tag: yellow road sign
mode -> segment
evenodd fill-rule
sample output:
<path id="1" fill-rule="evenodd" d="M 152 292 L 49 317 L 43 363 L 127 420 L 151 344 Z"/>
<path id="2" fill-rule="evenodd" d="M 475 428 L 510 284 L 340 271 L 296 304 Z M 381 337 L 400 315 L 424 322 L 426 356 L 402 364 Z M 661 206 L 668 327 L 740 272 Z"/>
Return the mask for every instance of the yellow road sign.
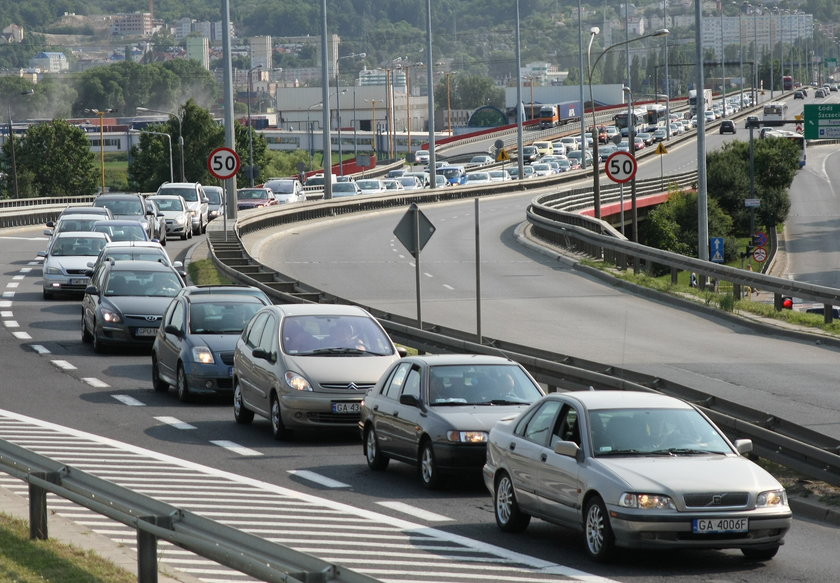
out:
<path id="1" fill-rule="evenodd" d="M 663 142 L 659 142 L 656 151 L 657 154 L 667 154 L 668 152 Z"/>
<path id="2" fill-rule="evenodd" d="M 509 161 L 510 157 L 508 153 L 505 149 L 499 149 L 499 150 L 496 157 L 496 161 Z"/>

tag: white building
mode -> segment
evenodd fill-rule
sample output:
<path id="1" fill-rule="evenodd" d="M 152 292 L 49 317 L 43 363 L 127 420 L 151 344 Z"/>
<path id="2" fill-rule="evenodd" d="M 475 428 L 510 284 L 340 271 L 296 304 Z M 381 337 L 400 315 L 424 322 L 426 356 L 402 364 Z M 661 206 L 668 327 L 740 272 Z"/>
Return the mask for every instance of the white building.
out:
<path id="1" fill-rule="evenodd" d="M 29 60 L 29 68 L 39 69 L 43 73 L 56 73 L 69 70 L 69 63 L 65 54 L 61 52 L 41 52 Z"/>

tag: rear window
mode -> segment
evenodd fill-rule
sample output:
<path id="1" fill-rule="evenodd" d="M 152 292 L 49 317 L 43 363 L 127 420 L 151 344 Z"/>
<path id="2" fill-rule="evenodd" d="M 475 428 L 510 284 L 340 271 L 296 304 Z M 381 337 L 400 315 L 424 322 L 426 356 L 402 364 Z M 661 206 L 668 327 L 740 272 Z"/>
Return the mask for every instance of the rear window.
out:
<path id="1" fill-rule="evenodd" d="M 166 187 L 159 190 L 159 194 L 178 195 L 182 196 L 184 200 L 189 202 L 193 202 L 197 201 L 197 191 L 193 188 Z"/>

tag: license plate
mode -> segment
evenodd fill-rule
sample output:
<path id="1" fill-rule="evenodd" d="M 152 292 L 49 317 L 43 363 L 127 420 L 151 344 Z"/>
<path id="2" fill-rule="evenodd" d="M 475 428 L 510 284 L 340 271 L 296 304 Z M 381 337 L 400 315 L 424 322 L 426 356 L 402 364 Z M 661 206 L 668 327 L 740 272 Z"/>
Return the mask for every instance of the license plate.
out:
<path id="1" fill-rule="evenodd" d="M 234 375 L 234 366 L 233 368 L 232 366 L 228 368 L 228 376 L 232 378 Z"/>
<path id="2" fill-rule="evenodd" d="M 360 402 L 332 402 L 332 413 L 360 413 Z"/>
<path id="3" fill-rule="evenodd" d="M 692 529 L 694 534 L 708 534 L 731 533 L 743 533 L 748 531 L 748 518 L 714 518 L 710 519 L 694 519 L 692 522 Z"/>
<path id="4" fill-rule="evenodd" d="M 150 328 L 144 327 L 142 328 L 135 328 L 135 336 L 145 337 L 154 336 L 158 333 L 158 328 Z"/>
<path id="5" fill-rule="evenodd" d="M 88 282 L 88 278 L 73 278 L 69 279 L 69 285 L 86 285 Z"/>

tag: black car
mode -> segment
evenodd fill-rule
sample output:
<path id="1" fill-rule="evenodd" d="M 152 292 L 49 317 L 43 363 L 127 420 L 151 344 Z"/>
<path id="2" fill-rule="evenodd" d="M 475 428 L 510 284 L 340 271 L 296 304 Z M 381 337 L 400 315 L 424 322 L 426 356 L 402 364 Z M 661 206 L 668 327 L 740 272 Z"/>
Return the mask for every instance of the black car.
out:
<path id="1" fill-rule="evenodd" d="M 94 351 L 100 353 L 115 346 L 151 347 L 157 334 L 164 311 L 172 300 L 185 285 L 180 275 L 174 267 L 153 261 L 119 261 L 109 260 L 103 262 L 96 268 L 84 293 L 82 304 L 82 340 L 86 343 L 92 342 Z"/>
<path id="2" fill-rule="evenodd" d="M 736 129 L 733 120 L 724 120 L 720 122 L 719 131 L 720 134 L 725 134 L 727 133 L 736 134 Z"/>
<path id="3" fill-rule="evenodd" d="M 795 91 L 794 94 L 794 99 L 804 99 L 805 97 L 804 93 L 801 91 Z"/>
<path id="4" fill-rule="evenodd" d="M 366 460 L 371 470 L 384 470 L 392 458 L 416 466 L 424 487 L 431 489 L 441 487 L 446 475 L 465 472 L 479 476 L 486 459 L 486 445 L 490 429 L 502 418 L 516 415 L 544 395 L 539 386 L 521 365 L 504 357 L 469 354 L 408 356 L 392 364 L 362 402 L 360 427 Z"/>

